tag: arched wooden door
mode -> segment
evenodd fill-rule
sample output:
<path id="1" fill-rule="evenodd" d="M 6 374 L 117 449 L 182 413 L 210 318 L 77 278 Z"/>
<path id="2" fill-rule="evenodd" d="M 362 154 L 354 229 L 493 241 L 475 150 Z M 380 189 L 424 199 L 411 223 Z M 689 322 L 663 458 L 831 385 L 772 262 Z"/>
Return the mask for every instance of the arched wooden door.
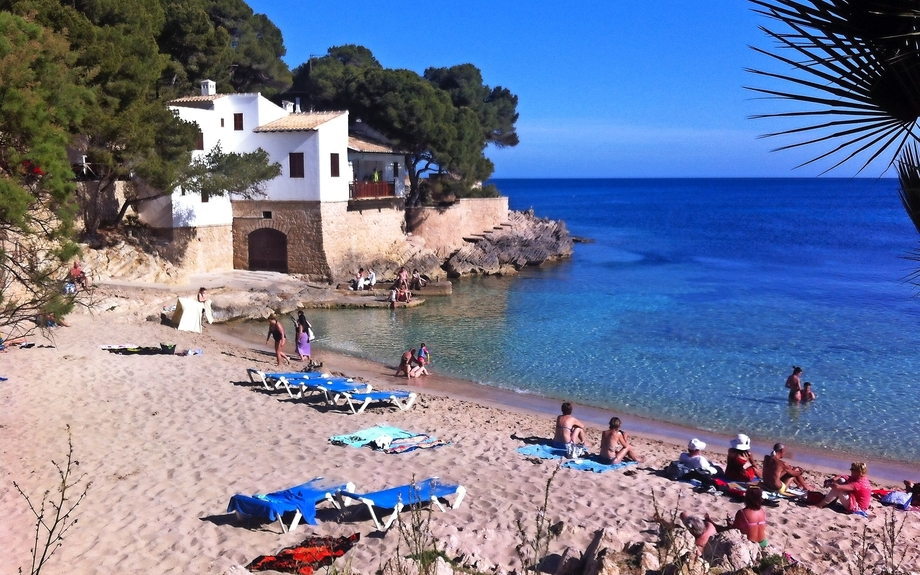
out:
<path id="1" fill-rule="evenodd" d="M 277 230 L 269 228 L 261 228 L 250 233 L 248 239 L 248 270 L 271 271 L 288 273 L 287 254 L 287 238 L 285 234 Z"/>

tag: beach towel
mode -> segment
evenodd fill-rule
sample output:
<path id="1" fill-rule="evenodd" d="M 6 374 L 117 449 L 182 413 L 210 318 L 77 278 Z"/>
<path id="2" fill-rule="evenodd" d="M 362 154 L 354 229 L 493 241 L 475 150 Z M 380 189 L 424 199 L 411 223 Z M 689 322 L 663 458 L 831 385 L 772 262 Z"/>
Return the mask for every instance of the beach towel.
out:
<path id="1" fill-rule="evenodd" d="M 381 439 L 388 439 L 391 441 L 395 439 L 411 437 L 416 434 L 398 428 L 385 425 L 379 425 L 374 427 L 357 431 L 350 434 L 330 437 L 329 441 L 336 445 L 348 446 L 358 448 L 362 447 Z"/>
<path id="2" fill-rule="evenodd" d="M 623 469 L 629 466 L 638 464 L 635 461 L 606 464 L 592 459 L 576 459 L 569 460 L 561 464 L 562 467 L 584 471 L 589 471 L 597 473 L 603 473 L 609 471 Z"/>
<path id="3" fill-rule="evenodd" d="M 316 568 L 331 565 L 337 557 L 340 557 L 350 550 L 360 538 L 359 532 L 352 535 L 335 538 L 331 537 L 309 537 L 297 545 L 282 549 L 276 556 L 259 556 L 246 567 L 250 571 L 263 571 L 272 570 L 285 573 L 293 573 L 303 575 L 311 575 Z"/>
<path id="4" fill-rule="evenodd" d="M 420 434 L 405 438 L 398 438 L 391 441 L 388 447 L 382 450 L 388 454 L 394 454 L 403 453 L 419 449 L 426 449 L 439 447 L 449 445 L 450 442 L 424 434 Z"/>
<path id="5" fill-rule="evenodd" d="M 346 435 L 334 436 L 330 438 L 330 442 L 336 445 L 345 445 L 358 448 L 366 446 L 381 450 L 385 453 L 390 454 L 404 453 L 418 449 L 434 448 L 450 444 L 450 442 L 433 437 L 426 434 L 417 434 L 398 428 L 384 425 L 380 425 Z"/>
<path id="6" fill-rule="evenodd" d="M 533 444 L 531 445 L 526 445 L 518 448 L 517 452 L 522 455 L 527 456 L 538 457 L 544 459 L 557 459 L 566 458 L 567 452 L 565 448 L 558 448 L 551 445 L 543 444 Z"/>

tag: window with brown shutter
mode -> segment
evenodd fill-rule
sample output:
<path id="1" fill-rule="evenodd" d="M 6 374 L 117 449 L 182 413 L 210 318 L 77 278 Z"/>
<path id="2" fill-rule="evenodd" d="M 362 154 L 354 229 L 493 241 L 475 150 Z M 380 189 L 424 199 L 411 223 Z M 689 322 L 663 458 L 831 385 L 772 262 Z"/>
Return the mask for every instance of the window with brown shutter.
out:
<path id="1" fill-rule="evenodd" d="M 394 180 L 398 178 L 399 176 L 399 162 L 394 162 L 393 165 L 393 174 Z"/>
<path id="2" fill-rule="evenodd" d="M 234 113 L 234 131 L 243 131 L 243 113 Z"/>
<path id="3" fill-rule="evenodd" d="M 289 166 L 290 178 L 305 178 L 304 161 L 304 153 L 289 153 Z"/>
<path id="4" fill-rule="evenodd" d="M 333 153 L 330 155 L 331 165 L 331 177 L 340 177 L 339 162 L 339 153 Z"/>
<path id="5" fill-rule="evenodd" d="M 199 130 L 195 149 L 198 150 L 204 150 L 204 137 L 203 133 Z"/>

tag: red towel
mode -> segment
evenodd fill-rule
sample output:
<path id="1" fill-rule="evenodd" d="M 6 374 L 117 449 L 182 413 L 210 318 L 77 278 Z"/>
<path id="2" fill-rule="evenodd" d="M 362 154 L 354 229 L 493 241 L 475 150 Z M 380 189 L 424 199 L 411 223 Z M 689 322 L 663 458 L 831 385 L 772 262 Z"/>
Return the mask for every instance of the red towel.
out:
<path id="1" fill-rule="evenodd" d="M 345 554 L 360 538 L 359 532 L 347 537 L 309 537 L 297 545 L 283 549 L 275 556 L 261 556 L 255 559 L 247 568 L 251 571 L 260 571 L 271 570 L 302 575 L 311 575 L 317 567 L 327 566 L 332 564 L 335 559 Z"/>

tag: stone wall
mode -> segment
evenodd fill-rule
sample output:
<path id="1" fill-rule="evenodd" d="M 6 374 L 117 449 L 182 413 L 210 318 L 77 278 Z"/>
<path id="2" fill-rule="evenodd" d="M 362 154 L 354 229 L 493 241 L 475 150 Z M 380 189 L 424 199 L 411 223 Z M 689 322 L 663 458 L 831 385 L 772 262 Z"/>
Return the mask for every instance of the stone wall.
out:
<path id="1" fill-rule="evenodd" d="M 322 208 L 320 202 L 270 201 L 233 201 L 233 211 L 232 239 L 233 253 L 233 269 L 249 269 L 249 261 L 248 242 L 249 234 L 258 229 L 269 228 L 282 232 L 287 238 L 287 252 L 288 272 L 306 275 L 310 281 L 332 281 L 323 239 Z M 271 213 L 270 219 L 263 217 L 267 211 Z"/>
<path id="2" fill-rule="evenodd" d="M 191 228 L 178 228 L 173 230 L 173 243 L 179 245 L 185 245 L 185 256 L 182 260 L 182 266 L 184 271 L 191 274 L 204 273 L 212 271 L 224 271 L 234 269 L 233 256 L 232 227 L 228 225 Z"/>
<path id="3" fill-rule="evenodd" d="M 508 220 L 508 197 L 498 198 L 471 198 L 461 199 L 449 207 L 423 207 L 406 209 L 407 231 L 424 239 L 426 247 L 434 252 L 440 259 L 445 260 L 454 252 L 464 245 L 463 237 L 483 233 Z"/>
<path id="4" fill-rule="evenodd" d="M 406 246 L 405 223 L 405 212 L 400 208 L 379 208 L 349 211 L 347 202 L 327 202 L 322 204 L 322 225 L 326 257 L 334 282 L 345 281 L 352 277 L 359 267 L 373 267 L 378 274 L 387 275 L 392 264 L 393 254 L 403 252 Z M 407 264 L 402 261 L 398 265 Z"/>

